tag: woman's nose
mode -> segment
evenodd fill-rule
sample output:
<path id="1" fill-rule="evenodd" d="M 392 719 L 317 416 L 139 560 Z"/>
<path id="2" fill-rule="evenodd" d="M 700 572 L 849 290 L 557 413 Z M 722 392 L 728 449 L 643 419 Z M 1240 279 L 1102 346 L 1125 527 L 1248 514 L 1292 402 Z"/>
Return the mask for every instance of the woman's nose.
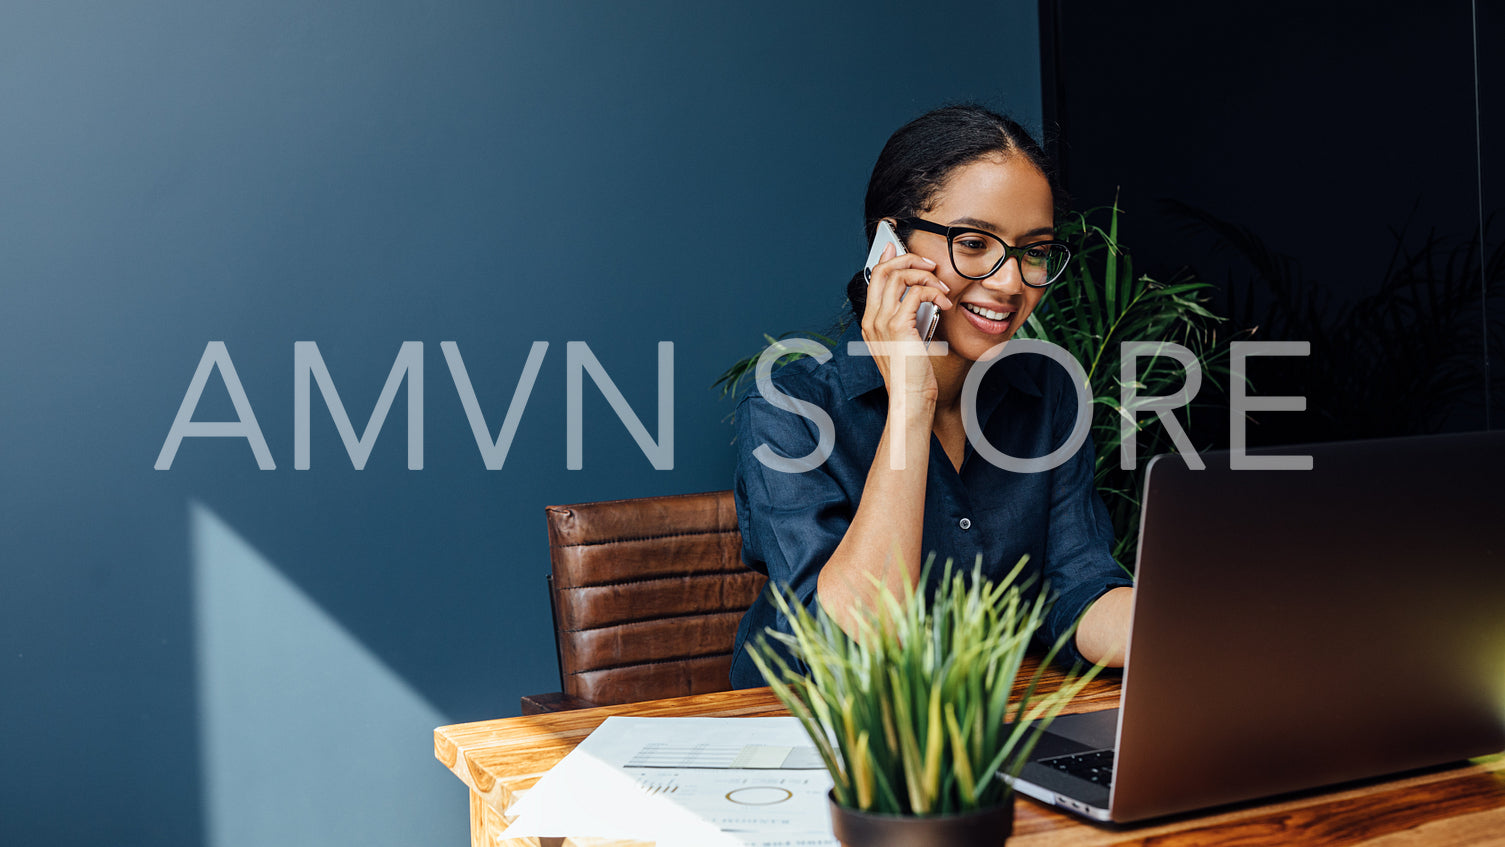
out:
<path id="1" fill-rule="evenodd" d="M 1021 267 L 1017 256 L 1007 256 L 1001 265 L 989 276 L 981 281 L 988 288 L 1007 293 L 1015 293 L 1023 290 L 1024 286 Z"/>

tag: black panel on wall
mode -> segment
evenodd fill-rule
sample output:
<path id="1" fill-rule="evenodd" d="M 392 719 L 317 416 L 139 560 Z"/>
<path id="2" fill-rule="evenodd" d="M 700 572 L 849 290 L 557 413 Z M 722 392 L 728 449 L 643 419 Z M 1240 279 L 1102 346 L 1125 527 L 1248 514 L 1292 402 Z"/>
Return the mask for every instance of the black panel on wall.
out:
<path id="1" fill-rule="evenodd" d="M 1214 5 L 1176 0 L 1151 4 L 1110 4 L 1041 0 L 1043 114 L 1076 209 L 1118 202 L 1124 213 L 1122 236 L 1140 269 L 1161 280 L 1184 266 L 1221 288 L 1215 304 L 1230 330 L 1257 327 L 1256 339 L 1311 341 L 1309 358 L 1250 366 L 1255 394 L 1305 394 L 1308 411 L 1266 414 L 1250 430 L 1251 444 L 1273 444 L 1499 426 L 1505 417 L 1505 256 L 1497 249 L 1505 226 L 1501 159 L 1502 61 L 1488 52 L 1505 25 L 1503 10 L 1465 0 L 1445 0 L 1422 9 L 1404 4 L 1272 2 Z M 1214 444 L 1227 437 L 1214 426 L 1197 439 Z"/>

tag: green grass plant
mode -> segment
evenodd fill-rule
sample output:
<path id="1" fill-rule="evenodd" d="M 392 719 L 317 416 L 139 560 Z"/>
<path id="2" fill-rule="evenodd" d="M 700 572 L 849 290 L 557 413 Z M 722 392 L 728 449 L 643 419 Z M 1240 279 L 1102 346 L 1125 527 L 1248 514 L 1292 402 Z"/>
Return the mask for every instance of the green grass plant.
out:
<path id="1" fill-rule="evenodd" d="M 812 612 L 791 595 L 769 588 L 782 614 L 790 621 L 792 634 L 770 630 L 756 641 L 751 656 L 779 699 L 801 722 L 834 779 L 833 794 L 839 805 L 881 814 L 928 816 L 960 813 L 999 805 L 1012 794 L 1004 775 L 1017 774 L 1043 728 L 1102 668 L 1094 666 L 1082 674 L 1071 674 L 1058 689 L 1042 695 L 1036 691 L 1044 668 L 1075 632 L 1067 632 L 1052 646 L 1017 703 L 1008 702 L 1027 650 L 1049 607 L 1043 595 L 1027 600 L 1020 579 L 1027 557 L 998 583 L 983 577 L 980 562 L 968 573 L 945 564 L 938 588 L 932 595 L 910 588 L 901 599 L 884 589 L 880 607 L 859 617 L 857 637 L 851 637 L 821 611 Z M 797 671 L 767 639 L 776 639 L 808 669 Z M 926 585 L 931 563 L 927 563 L 919 583 Z"/>

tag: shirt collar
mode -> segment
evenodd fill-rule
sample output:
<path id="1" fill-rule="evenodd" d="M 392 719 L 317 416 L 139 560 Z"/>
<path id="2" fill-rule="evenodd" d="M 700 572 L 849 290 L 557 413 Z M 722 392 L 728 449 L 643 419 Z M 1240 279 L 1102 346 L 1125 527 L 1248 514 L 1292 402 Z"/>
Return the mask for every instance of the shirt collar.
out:
<path id="1" fill-rule="evenodd" d="M 883 377 L 871 355 L 848 355 L 849 342 L 862 340 L 860 321 L 854 318 L 838 338 L 833 354 L 845 398 L 851 400 L 872 391 L 885 388 Z M 1010 357 L 992 366 L 984 377 L 986 384 L 1015 388 L 1034 397 L 1043 397 L 1043 392 L 1024 364 L 1025 357 Z"/>

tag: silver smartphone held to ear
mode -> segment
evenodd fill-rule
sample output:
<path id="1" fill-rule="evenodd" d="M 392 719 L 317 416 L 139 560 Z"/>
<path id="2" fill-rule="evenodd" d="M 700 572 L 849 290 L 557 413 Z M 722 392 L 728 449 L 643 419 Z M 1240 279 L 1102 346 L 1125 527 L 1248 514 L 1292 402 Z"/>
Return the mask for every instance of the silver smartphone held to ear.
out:
<path id="1" fill-rule="evenodd" d="M 880 220 L 877 225 L 875 234 L 865 266 L 864 277 L 870 283 L 874 266 L 880 261 L 886 246 L 893 245 L 895 249 L 895 256 L 904 254 L 908 252 L 890 224 L 885 220 Z M 939 311 L 933 302 L 922 302 L 917 311 L 916 326 L 923 343 L 928 347 L 938 325 Z M 907 294 L 907 288 L 900 300 Z"/>

